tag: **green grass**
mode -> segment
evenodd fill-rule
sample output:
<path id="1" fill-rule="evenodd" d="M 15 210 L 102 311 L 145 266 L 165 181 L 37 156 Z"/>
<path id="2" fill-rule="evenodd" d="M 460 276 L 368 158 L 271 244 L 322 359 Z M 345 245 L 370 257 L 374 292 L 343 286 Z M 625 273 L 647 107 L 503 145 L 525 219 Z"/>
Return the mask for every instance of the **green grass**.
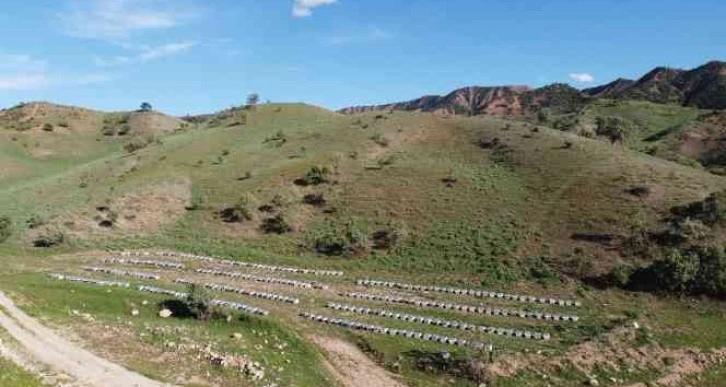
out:
<path id="1" fill-rule="evenodd" d="M 164 319 L 157 316 L 157 303 L 167 298 L 130 289 L 85 286 L 51 280 L 39 274 L 17 274 L 12 276 L 3 276 L 2 289 L 10 293 L 30 315 L 36 316 L 53 324 L 72 325 L 83 321 L 79 315 L 88 314 L 93 317 L 95 325 L 131 329 L 137 340 L 150 344 L 157 350 L 163 351 L 169 341 L 180 342 L 182 336 L 199 345 L 211 345 L 216 351 L 242 355 L 263 365 L 267 371 L 266 381 L 282 385 L 317 386 L 332 385 L 331 380 L 320 364 L 321 355 L 297 333 L 269 318 L 241 316 L 230 323 L 223 321 L 200 323 L 194 320 Z M 193 372 L 199 375 L 210 373 L 224 385 L 237 385 L 240 381 L 253 385 L 251 381 L 236 373 L 193 360 L 196 354 L 192 353 L 190 358 L 181 364 L 149 362 L 136 356 L 126 359 L 126 366 L 143 374 L 171 381 L 176 377 L 175 372 Z M 140 310 L 139 317 L 130 317 L 131 308 Z M 106 350 L 113 350 L 109 344 L 95 343 Z M 242 340 L 230 339 L 234 333 L 241 333 Z M 192 369 L 178 369 L 186 365 Z M 279 349 L 278 345 L 284 345 L 284 350 Z M 163 332 L 157 334 L 154 327 Z M 148 301 L 148 305 L 142 305 L 144 300 Z"/>
<path id="2" fill-rule="evenodd" d="M 7 387 L 39 387 L 44 385 L 39 378 L 7 360 L 0 357 L 0 386 Z"/>

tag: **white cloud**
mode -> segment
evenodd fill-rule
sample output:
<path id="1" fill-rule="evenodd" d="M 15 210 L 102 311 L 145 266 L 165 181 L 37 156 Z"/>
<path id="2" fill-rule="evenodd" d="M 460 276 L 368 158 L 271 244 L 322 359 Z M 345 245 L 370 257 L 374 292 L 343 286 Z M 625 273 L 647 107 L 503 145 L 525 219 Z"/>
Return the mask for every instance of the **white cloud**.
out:
<path id="1" fill-rule="evenodd" d="M 586 73 L 572 73 L 568 76 L 573 80 L 580 83 L 591 83 L 595 81 L 595 79 L 593 75 Z"/>
<path id="2" fill-rule="evenodd" d="M 82 86 L 106 82 L 111 80 L 110 76 L 106 74 L 67 75 L 55 74 L 50 74 L 43 71 L 38 73 L 18 73 L 6 75 L 0 75 L 0 91 L 27 91 L 45 89 L 55 87 L 65 87 Z"/>
<path id="3" fill-rule="evenodd" d="M 319 7 L 336 3 L 338 0 L 294 0 L 293 8 L 292 12 L 293 16 L 300 18 L 312 16 L 312 9 Z"/>
<path id="4" fill-rule="evenodd" d="M 69 0 L 66 10 L 57 16 L 61 30 L 70 36 L 93 39 L 111 40 L 125 38 L 133 33 L 148 30 L 166 29 L 178 26 L 184 21 L 196 16 L 197 12 L 183 6 L 179 6 L 178 1 L 162 0 Z"/>
<path id="5" fill-rule="evenodd" d="M 26 71 L 38 71 L 43 70 L 46 66 L 46 62 L 25 54 L 0 54 L 0 69 L 23 69 Z"/>
<path id="6" fill-rule="evenodd" d="M 378 27 L 373 27 L 361 33 L 349 34 L 344 34 L 333 36 L 330 40 L 331 43 L 335 45 L 340 45 L 358 43 L 374 43 L 387 40 L 393 38 L 393 34 Z"/>
<path id="7" fill-rule="evenodd" d="M 87 74 L 83 75 L 71 74 L 59 74 L 51 72 L 46 61 L 24 54 L 0 54 L 0 91 L 22 91 L 43 89 L 58 86 L 78 86 L 91 84 L 108 81 L 111 78 L 105 74 Z"/>
<path id="8" fill-rule="evenodd" d="M 41 73 L 36 74 L 28 73 L 16 73 L 18 74 L 4 75 L 0 75 L 0 90 L 5 91 L 14 91 L 33 90 L 43 88 L 49 84 L 49 81 L 46 75 Z"/>
<path id="9" fill-rule="evenodd" d="M 117 56 L 109 59 L 105 59 L 100 57 L 94 57 L 95 64 L 99 66 L 116 66 L 120 65 L 145 62 L 161 58 L 175 55 L 189 50 L 198 45 L 198 42 L 188 41 L 167 44 L 153 47 L 145 46 L 139 47 L 125 46 L 129 50 L 133 50 L 138 51 L 131 56 L 125 55 Z"/>

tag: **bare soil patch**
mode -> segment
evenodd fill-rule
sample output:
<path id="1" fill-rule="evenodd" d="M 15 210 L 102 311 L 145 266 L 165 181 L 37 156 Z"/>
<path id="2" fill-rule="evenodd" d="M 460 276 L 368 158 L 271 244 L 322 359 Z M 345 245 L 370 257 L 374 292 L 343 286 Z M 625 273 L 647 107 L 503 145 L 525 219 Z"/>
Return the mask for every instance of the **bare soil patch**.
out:
<path id="1" fill-rule="evenodd" d="M 324 350 L 325 355 L 328 360 L 325 365 L 341 384 L 346 387 L 403 387 L 406 385 L 399 381 L 391 374 L 376 364 L 357 348 L 353 345 L 342 340 L 330 337 L 312 336 L 310 340 Z"/>

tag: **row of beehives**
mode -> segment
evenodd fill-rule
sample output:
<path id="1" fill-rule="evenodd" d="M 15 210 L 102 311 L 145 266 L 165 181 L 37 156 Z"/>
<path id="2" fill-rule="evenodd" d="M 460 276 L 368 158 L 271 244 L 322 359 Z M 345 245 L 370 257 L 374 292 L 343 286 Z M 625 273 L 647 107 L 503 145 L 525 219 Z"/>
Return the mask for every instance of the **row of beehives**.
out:
<path id="1" fill-rule="evenodd" d="M 110 287 L 120 287 L 129 288 L 132 286 L 127 282 L 109 281 L 62 274 L 52 273 L 50 277 L 57 280 L 88 284 L 92 285 Z M 269 312 L 263 309 L 247 305 L 240 303 L 215 299 L 209 302 L 213 305 L 228 308 L 251 314 L 267 315 Z M 183 299 L 187 297 L 187 293 L 166 289 L 144 285 L 139 285 L 135 288 L 139 291 L 145 292 L 168 295 L 176 298 Z"/>
<path id="2" fill-rule="evenodd" d="M 364 279 L 360 279 L 355 282 L 360 285 L 372 287 L 373 286 L 396 288 L 406 290 L 445 293 L 460 295 L 466 295 L 484 298 L 491 298 L 522 302 L 545 304 L 561 306 L 575 306 L 579 307 L 582 304 L 578 301 L 568 300 L 553 298 L 538 297 L 505 293 L 471 289 L 465 289 L 450 287 L 446 287 L 431 285 L 416 285 L 390 281 Z"/>
<path id="3" fill-rule="evenodd" d="M 150 273 L 129 271 L 125 270 L 119 270 L 107 268 L 95 267 L 83 267 L 83 270 L 90 272 L 107 274 L 119 276 L 124 276 L 150 280 L 157 280 L 161 279 L 161 275 Z"/>
<path id="4" fill-rule="evenodd" d="M 95 285 L 100 286 L 118 287 L 122 287 L 129 288 L 130 286 L 129 282 L 112 281 L 100 280 L 82 277 L 78 276 L 68 275 L 56 273 L 52 273 L 48 275 L 54 279 L 64 281 L 75 282 Z"/>
<path id="5" fill-rule="evenodd" d="M 282 278 L 255 276 L 237 272 L 209 269 L 197 269 L 196 273 L 231 277 L 250 281 L 291 286 L 295 287 L 313 289 L 327 289 L 329 286 L 316 282 L 310 282 L 293 280 Z M 113 258 L 106 258 L 103 262 L 126 265 L 147 266 L 164 269 L 171 269 L 180 270 L 184 269 L 184 265 L 175 262 L 140 259 L 133 259 L 123 258 L 119 259 Z M 160 276 L 153 274 L 148 274 L 110 269 L 93 267 L 83 268 L 88 271 L 101 272 L 109 274 L 132 276 L 144 279 L 160 279 Z"/>
<path id="6" fill-rule="evenodd" d="M 125 257 L 136 256 L 150 257 L 154 256 L 171 257 L 176 257 L 203 261 L 231 266 L 249 267 L 255 269 L 271 271 L 296 273 L 297 274 L 307 274 L 325 276 L 341 276 L 345 273 L 341 271 L 333 270 L 307 269 L 254 263 L 237 261 L 200 255 L 186 253 L 167 251 L 156 252 L 142 251 L 125 251 L 120 254 Z"/>
<path id="7" fill-rule="evenodd" d="M 225 300 L 214 299 L 210 301 L 211 305 L 223 307 L 240 311 L 245 313 L 263 315 L 268 315 L 269 311 L 260 308 L 236 302 L 227 301 Z M 168 295 L 180 299 L 185 299 L 188 293 L 144 285 L 140 285 L 136 288 L 140 291 L 151 293 Z"/>
<path id="8" fill-rule="evenodd" d="M 385 302 L 412 305 L 420 307 L 425 307 L 452 310 L 469 313 L 485 314 L 495 316 L 506 316 L 537 319 L 560 321 L 570 321 L 575 322 L 579 320 L 579 317 L 575 315 L 564 315 L 513 309 L 499 308 L 494 308 L 483 306 L 464 305 L 460 304 L 403 297 L 354 292 L 355 293 L 345 293 L 344 296 L 355 299 L 360 299 L 372 301 L 381 301 Z"/>
<path id="9" fill-rule="evenodd" d="M 275 284 L 307 289 L 328 289 L 328 286 L 317 282 L 310 282 L 294 280 L 284 278 L 266 277 L 257 276 L 238 272 L 233 272 L 221 270 L 207 269 L 197 269 L 196 272 L 201 274 L 205 274 L 217 276 L 223 276 L 232 278 L 264 283 Z"/>
<path id="10" fill-rule="evenodd" d="M 420 285 L 389 281 L 365 279 L 359 279 L 357 284 L 367 286 L 378 286 L 417 291 L 436 292 L 487 298 L 501 299 L 511 301 L 554 305 L 580 307 L 581 303 L 577 301 L 546 297 L 539 297 L 472 289 L 465 289 L 432 285 Z M 185 258 L 233 266 L 238 266 L 271 271 L 318 275 L 343 276 L 343 271 L 310 269 L 278 266 L 236 261 L 208 256 L 169 251 L 150 252 L 146 251 L 125 251 L 120 254 L 127 257 L 132 256 L 152 257 L 156 256 Z M 224 275 L 261 282 L 269 282 L 263 277 L 259 277 L 238 273 L 218 270 L 207 274 Z M 183 265 L 172 262 L 136 260 L 139 264 L 151 265 L 158 267 L 182 269 Z M 276 283 L 307 288 L 310 284 L 303 281 L 296 282 L 286 279 L 279 279 L 268 283 Z M 312 283 L 313 288 L 324 288 L 326 285 Z"/>
<path id="11" fill-rule="evenodd" d="M 477 350 L 483 350 L 492 351 L 492 346 L 480 342 L 428 333 L 424 333 L 410 330 L 389 328 L 377 325 L 363 323 L 356 321 L 342 319 L 303 312 L 299 316 L 317 322 L 358 330 L 393 336 L 399 336 L 407 338 L 417 339 L 470 348 Z"/>
<path id="12" fill-rule="evenodd" d="M 199 284 L 211 290 L 223 292 L 235 293 L 241 295 L 281 302 L 293 304 L 299 304 L 300 302 L 299 298 L 290 297 L 274 293 L 256 291 L 219 284 L 211 283 L 200 283 L 184 279 L 176 279 L 175 282 L 181 284 L 189 285 L 190 284 Z"/>
<path id="13" fill-rule="evenodd" d="M 351 298 L 406 304 L 421 307 L 429 307 L 452 310 L 463 312 L 500 316 L 511 316 L 544 320 L 565 321 L 578 321 L 579 317 L 575 315 L 563 315 L 540 312 L 481 306 L 465 305 L 445 302 L 424 300 L 403 297 L 361 293 L 349 293 L 344 295 Z M 171 262 L 131 259 L 117 259 L 110 262 L 143 265 L 151 265 L 156 267 L 177 268 L 182 265 Z M 229 291 L 277 301 L 296 303 L 294 298 L 262 292 L 235 291 L 233 287 Z M 244 279 L 246 275 L 241 273 L 204 269 L 198 269 L 197 272 L 206 274 L 225 275 Z M 286 283 L 293 280 L 252 276 L 251 280 L 260 280 L 270 283 Z M 305 282 L 298 281 L 293 284 L 304 286 Z"/>
<path id="14" fill-rule="evenodd" d="M 158 268 L 167 269 L 184 270 L 185 266 L 180 263 L 167 261 L 153 260 L 139 259 L 117 258 L 107 258 L 102 261 L 105 263 L 112 263 L 128 265 L 144 266 L 148 266 Z"/>
<path id="15" fill-rule="evenodd" d="M 485 326 L 424 316 L 396 312 L 380 309 L 374 309 L 334 303 L 329 303 L 325 306 L 332 309 L 346 312 L 383 317 L 410 322 L 418 323 L 468 331 L 475 331 L 504 336 L 537 340 L 548 340 L 552 337 L 549 333 L 545 333 L 525 330 L 520 330 L 508 328 Z"/>
<path id="16" fill-rule="evenodd" d="M 551 336 L 547 333 L 523 331 L 505 328 L 485 327 L 470 324 L 444 320 L 428 317 L 411 315 L 339 304 L 329 303 L 328 307 L 334 309 L 397 319 L 405 321 L 436 325 L 447 328 L 465 330 L 477 330 L 482 332 L 520 338 L 539 340 L 548 340 Z M 466 340 L 404 330 L 399 330 L 376 326 L 379 332 L 408 337 L 427 339 L 447 344 L 467 346 L 471 343 Z M 53 278 L 75 282 L 104 286 L 130 287 L 130 283 L 103 280 L 58 274 L 51 274 Z M 269 312 L 263 309 L 236 302 L 216 299 L 209 302 L 217 306 L 228 308 L 251 314 L 267 315 Z M 140 291 L 168 295 L 180 299 L 187 298 L 187 293 L 152 286 L 140 285 L 135 288 Z M 212 284 L 204 284 L 205 287 L 218 291 L 232 291 L 238 294 L 240 289 Z M 357 329 L 372 330 L 367 328 L 374 325 L 358 323 L 359 325 L 351 324 L 335 324 L 345 327 Z M 241 293 L 276 301 L 286 301 L 273 294 L 260 295 Z M 177 280 L 178 283 L 191 283 L 184 280 Z M 332 319 L 342 321 L 346 320 Z"/>

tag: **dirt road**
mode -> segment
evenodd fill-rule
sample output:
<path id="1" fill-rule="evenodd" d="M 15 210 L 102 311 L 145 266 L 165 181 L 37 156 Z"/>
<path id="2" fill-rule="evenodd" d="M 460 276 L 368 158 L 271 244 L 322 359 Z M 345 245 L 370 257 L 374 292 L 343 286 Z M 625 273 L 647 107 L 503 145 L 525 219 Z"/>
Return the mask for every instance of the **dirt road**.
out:
<path id="1" fill-rule="evenodd" d="M 48 366 L 54 370 L 68 375 L 75 379 L 76 383 L 85 386 L 112 387 L 160 387 L 166 385 L 147 378 L 101 358 L 85 350 L 62 338 L 17 308 L 12 301 L 4 293 L 0 292 L 0 326 L 6 330 L 35 360 Z"/>
<path id="2" fill-rule="evenodd" d="M 335 378 L 345 387 L 405 387 L 405 385 L 396 379 L 396 377 L 376 364 L 357 348 L 351 344 L 339 339 L 328 337 L 315 336 L 310 339 L 325 351 L 327 359 L 331 362 L 325 364 L 328 369 Z"/>

